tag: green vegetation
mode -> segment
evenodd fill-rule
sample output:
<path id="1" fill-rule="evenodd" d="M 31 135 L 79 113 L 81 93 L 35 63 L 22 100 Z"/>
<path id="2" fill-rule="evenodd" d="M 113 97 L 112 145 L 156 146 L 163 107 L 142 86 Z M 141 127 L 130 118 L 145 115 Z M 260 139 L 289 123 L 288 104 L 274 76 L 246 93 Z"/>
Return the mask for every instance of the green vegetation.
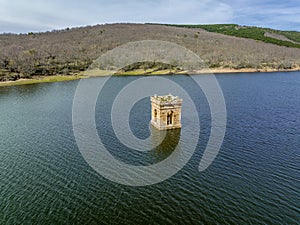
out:
<path id="1" fill-rule="evenodd" d="M 138 62 L 127 66 L 123 68 L 119 71 L 117 71 L 116 75 L 153 75 L 170 74 L 179 73 L 183 70 L 172 65 L 159 62 L 150 62 L 147 61 L 143 62 Z"/>
<path id="2" fill-rule="evenodd" d="M 0 87 L 3 86 L 11 86 L 28 84 L 45 83 L 58 82 L 75 80 L 83 78 L 87 78 L 87 76 L 72 75 L 68 76 L 63 76 L 57 75 L 59 76 L 48 76 L 38 77 L 34 77 L 30 79 L 22 79 L 14 81 L 2 82 L 0 82 Z"/>
<path id="3" fill-rule="evenodd" d="M 300 43 L 300 32 L 294 31 L 276 31 L 280 34 L 283 34 L 284 35 L 291 40 L 295 41 L 296 42 Z"/>
<path id="4" fill-rule="evenodd" d="M 145 70 L 145 71 L 150 69 L 154 71 L 167 70 L 173 70 L 175 69 L 179 70 L 181 69 L 176 67 L 176 66 L 160 62 L 152 62 L 145 61 L 141 62 L 137 62 L 124 67 L 121 71 L 124 72 L 132 71 L 137 70 Z"/>
<path id="5" fill-rule="evenodd" d="M 248 26 L 240 26 L 236 24 L 224 24 L 202 25 L 180 25 L 166 24 L 164 25 L 171 26 L 189 28 L 200 28 L 210 32 L 220 33 L 222 34 L 245 38 L 249 38 L 267 43 L 275 44 L 281 46 L 291 47 L 296 48 L 300 48 L 300 32 L 292 31 L 281 31 L 267 28 L 263 28 Z M 277 35 L 281 35 L 287 39 L 282 40 L 272 37 L 266 36 L 265 33 L 269 33 Z"/>

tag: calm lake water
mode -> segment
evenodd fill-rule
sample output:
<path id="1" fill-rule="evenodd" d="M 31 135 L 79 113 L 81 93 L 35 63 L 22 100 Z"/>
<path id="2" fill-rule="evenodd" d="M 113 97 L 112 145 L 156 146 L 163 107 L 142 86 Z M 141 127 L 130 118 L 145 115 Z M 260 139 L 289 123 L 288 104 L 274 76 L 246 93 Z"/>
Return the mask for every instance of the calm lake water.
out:
<path id="1" fill-rule="evenodd" d="M 167 180 L 154 185 L 143 187 L 130 187 L 114 183 L 104 178 L 94 171 L 84 160 L 76 144 L 72 126 L 72 106 L 74 94 L 79 81 L 7 87 L 0 87 L 0 224 L 299 224 L 300 214 L 300 72 L 287 73 L 227 74 L 216 76 L 222 88 L 226 102 L 228 118 L 226 135 L 220 152 L 211 166 L 203 172 L 198 173 L 198 165 L 208 140 L 211 120 L 208 104 L 205 98 L 186 76 L 169 76 L 165 77 L 185 86 L 196 103 L 200 114 L 201 133 L 195 153 L 186 166 L 174 176 Z M 106 112 L 99 99 L 96 109 L 96 128 L 107 130 L 102 138 L 107 146 L 111 146 L 113 155 L 123 161 L 134 164 L 154 163 L 168 157 L 181 133 L 175 131 L 169 132 L 166 141 L 153 152 L 140 154 L 128 150 L 118 142 L 109 124 L 110 115 L 99 117 L 97 115 Z M 132 110 L 131 128 L 136 137 L 145 138 L 150 134 L 148 127 L 150 117 L 144 118 L 150 111 L 149 99 L 141 99 Z M 101 99 L 109 105 L 122 86 L 138 78 L 134 77 L 115 77 L 108 85 L 111 94 Z"/>

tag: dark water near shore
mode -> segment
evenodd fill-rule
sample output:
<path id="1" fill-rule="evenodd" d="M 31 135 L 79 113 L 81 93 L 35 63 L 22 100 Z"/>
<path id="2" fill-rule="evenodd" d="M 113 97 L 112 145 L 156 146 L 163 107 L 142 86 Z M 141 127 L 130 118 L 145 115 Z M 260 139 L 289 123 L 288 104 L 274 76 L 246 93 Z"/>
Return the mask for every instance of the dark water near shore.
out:
<path id="1" fill-rule="evenodd" d="M 201 134 L 197 149 L 189 163 L 176 175 L 161 183 L 144 187 L 129 187 L 114 183 L 100 176 L 85 162 L 76 144 L 72 128 L 72 104 L 75 91 L 79 81 L 6 87 L 0 87 L 0 224 L 225 224 L 299 224 L 300 218 L 300 72 L 287 73 L 229 74 L 216 76 L 222 88 L 227 105 L 228 121 L 225 139 L 219 154 L 211 166 L 202 173 L 198 173 L 198 165 L 208 140 L 210 125 L 210 114 L 205 97 L 198 92 L 185 76 L 174 76 L 169 78 L 187 87 L 192 97 L 200 106 Z M 113 154 L 128 163 L 134 163 L 146 160 L 148 164 L 169 156 L 168 148 L 172 148 L 172 143 L 178 139 L 178 133 L 170 132 L 168 137 L 170 141 L 166 140 L 154 157 L 147 158 L 131 152 L 124 154 L 124 149 L 118 148 Z M 148 100 L 144 98 L 133 107 L 131 116 L 135 118 L 130 125 L 132 130 L 138 137 L 143 138 L 149 136 L 148 122 L 143 115 L 149 113 L 150 107 Z M 110 87 L 111 93 L 117 93 L 120 87 L 138 77 L 115 77 Z M 101 129 L 107 125 L 106 117 L 96 116 L 97 129 Z M 115 138 L 107 128 L 106 145 L 114 145 Z M 105 110 L 97 103 L 96 114 Z M 106 102 L 112 101 L 107 95 Z"/>

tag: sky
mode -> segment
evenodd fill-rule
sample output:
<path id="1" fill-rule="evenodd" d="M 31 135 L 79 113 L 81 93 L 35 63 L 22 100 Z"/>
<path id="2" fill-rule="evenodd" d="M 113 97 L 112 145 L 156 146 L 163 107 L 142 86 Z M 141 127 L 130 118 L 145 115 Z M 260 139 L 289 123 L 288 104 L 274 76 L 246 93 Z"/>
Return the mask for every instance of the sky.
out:
<path id="1" fill-rule="evenodd" d="M 89 0 L 82 1 L 72 0 L 0 0 L 0 33 L 17 33 L 40 32 L 81 26 L 110 23 L 128 22 L 137 23 L 149 23 L 197 24 L 234 23 L 242 25 L 265 27 L 286 30 L 295 30 L 300 31 L 300 0 L 190 0 Z"/>

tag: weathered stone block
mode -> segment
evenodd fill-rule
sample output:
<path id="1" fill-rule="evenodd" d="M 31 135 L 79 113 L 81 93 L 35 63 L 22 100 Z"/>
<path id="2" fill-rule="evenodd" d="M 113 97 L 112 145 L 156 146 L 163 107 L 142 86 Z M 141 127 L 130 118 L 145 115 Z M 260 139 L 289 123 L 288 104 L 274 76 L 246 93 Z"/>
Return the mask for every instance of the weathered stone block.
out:
<path id="1" fill-rule="evenodd" d="M 151 124 L 155 127 L 160 130 L 164 130 L 171 129 L 181 128 L 181 113 L 182 99 L 176 96 L 169 94 L 170 95 L 160 96 L 155 95 L 151 97 Z"/>

